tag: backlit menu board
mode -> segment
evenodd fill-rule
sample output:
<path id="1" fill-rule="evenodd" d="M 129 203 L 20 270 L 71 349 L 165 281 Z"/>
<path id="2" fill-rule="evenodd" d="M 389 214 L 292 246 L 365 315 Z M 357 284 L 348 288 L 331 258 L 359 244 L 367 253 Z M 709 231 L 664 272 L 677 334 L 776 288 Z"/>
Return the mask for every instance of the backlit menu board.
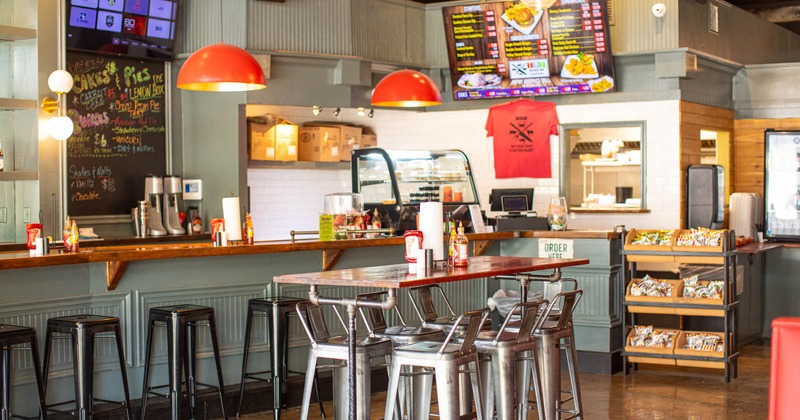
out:
<path id="1" fill-rule="evenodd" d="M 606 92 L 614 91 L 616 86 L 611 51 L 606 0 L 518 0 L 445 7 L 443 11 L 448 52 L 454 96 L 456 100 Z"/>

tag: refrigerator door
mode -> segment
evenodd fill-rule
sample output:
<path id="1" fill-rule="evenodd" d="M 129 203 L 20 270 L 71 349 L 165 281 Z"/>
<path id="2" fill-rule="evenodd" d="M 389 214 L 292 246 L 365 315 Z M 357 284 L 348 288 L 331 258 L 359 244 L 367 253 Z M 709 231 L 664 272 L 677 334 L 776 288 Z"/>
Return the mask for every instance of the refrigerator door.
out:
<path id="1" fill-rule="evenodd" d="M 800 131 L 778 131 L 766 130 L 765 135 L 764 213 L 765 217 L 764 235 L 766 239 L 788 241 L 800 241 L 800 220 L 798 216 L 800 209 Z"/>

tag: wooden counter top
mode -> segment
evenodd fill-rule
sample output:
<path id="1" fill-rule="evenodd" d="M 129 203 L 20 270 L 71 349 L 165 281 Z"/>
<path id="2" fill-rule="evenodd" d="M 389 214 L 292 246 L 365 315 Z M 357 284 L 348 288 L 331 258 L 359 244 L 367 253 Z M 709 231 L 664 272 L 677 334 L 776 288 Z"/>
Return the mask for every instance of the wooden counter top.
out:
<path id="1" fill-rule="evenodd" d="M 128 263 L 132 261 L 219 256 L 263 254 L 302 251 L 323 251 L 323 270 L 329 270 L 343 253 L 348 249 L 381 246 L 396 246 L 405 244 L 403 238 L 398 237 L 390 238 L 342 240 L 334 241 L 302 240 L 265 241 L 250 245 L 231 245 L 224 247 L 214 247 L 211 241 L 183 243 L 156 243 L 110 246 L 101 241 L 81 243 L 81 251 L 75 254 L 61 253 L 61 249 L 56 249 L 46 256 L 31 257 L 27 251 L 0 252 L 0 270 L 88 263 L 106 263 L 107 290 L 112 290 L 116 287 Z M 473 253 L 477 256 L 483 255 L 492 243 L 496 240 L 516 238 L 547 238 L 610 239 L 619 237 L 619 233 L 595 230 L 569 230 L 564 232 L 536 231 L 510 232 L 498 232 L 467 235 L 473 245 Z"/>
<path id="2" fill-rule="evenodd" d="M 766 252 L 766 251 L 783 247 L 788 245 L 783 243 L 763 242 L 752 242 L 747 244 L 739 246 L 736 249 L 741 253 L 754 254 Z"/>

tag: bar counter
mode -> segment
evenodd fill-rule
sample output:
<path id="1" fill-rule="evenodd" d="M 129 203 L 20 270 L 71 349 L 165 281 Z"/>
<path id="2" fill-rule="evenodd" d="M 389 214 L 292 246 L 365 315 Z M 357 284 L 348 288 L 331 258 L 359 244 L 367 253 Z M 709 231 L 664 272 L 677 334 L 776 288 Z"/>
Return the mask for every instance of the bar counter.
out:
<path id="1" fill-rule="evenodd" d="M 226 385 L 239 384 L 246 312 L 248 299 L 278 295 L 307 298 L 307 286 L 273 283 L 272 278 L 279 275 L 404 263 L 404 242 L 402 238 L 364 239 L 323 242 L 312 240 L 258 242 L 254 245 L 235 245 L 214 248 L 207 234 L 199 241 L 140 243 L 113 245 L 113 241 L 84 241 L 78 253 L 32 257 L 25 251 L 0 252 L 0 284 L 4 285 L 0 299 L 0 322 L 35 327 L 42 346 L 47 318 L 85 313 L 119 317 L 121 322 L 132 398 L 138 399 L 143 373 L 147 315 L 150 308 L 181 303 L 215 307 L 222 355 L 222 369 Z M 563 275 L 577 279 L 585 294 L 575 314 L 576 337 L 581 371 L 612 372 L 621 368 L 616 360 L 622 343 L 618 292 L 621 288 L 620 261 L 620 234 L 608 231 L 521 231 L 468 235 L 474 255 L 538 256 L 538 241 L 548 238 L 573 240 L 575 258 L 590 259 L 589 265 L 564 268 Z M 455 309 L 461 311 L 485 307 L 487 300 L 498 288 L 517 289 L 519 284 L 483 278 L 443 285 Z M 69 400 L 72 394 L 72 361 L 66 343 L 55 343 L 48 392 L 48 401 Z M 35 407 L 31 356 L 22 352 L 16 362 L 14 390 L 16 407 Z M 97 342 L 96 380 L 115 384 L 119 377 L 115 349 L 111 343 Z M 299 371 L 306 362 L 307 339 L 300 326 L 291 323 L 289 368 Z M 166 383 L 166 342 L 156 340 L 152 384 Z M 210 342 L 204 331 L 197 339 L 203 356 L 197 361 L 201 380 L 217 382 L 211 378 Z M 251 357 L 267 366 L 267 338 L 263 323 L 252 336 Z M 368 287 L 345 288 L 321 286 L 326 296 L 343 297 L 375 290 Z M 401 293 L 399 307 L 408 321 L 416 319 L 407 296 Z M 108 386 L 104 399 L 117 399 L 116 386 Z M 264 398 L 269 392 L 262 389 L 258 397 L 247 394 L 244 398 Z"/>

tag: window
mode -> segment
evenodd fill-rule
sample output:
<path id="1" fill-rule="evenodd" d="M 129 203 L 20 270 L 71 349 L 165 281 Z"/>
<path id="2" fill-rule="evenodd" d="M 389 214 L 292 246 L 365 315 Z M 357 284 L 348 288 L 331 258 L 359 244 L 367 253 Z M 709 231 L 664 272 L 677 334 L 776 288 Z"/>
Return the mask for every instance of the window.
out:
<path id="1" fill-rule="evenodd" d="M 646 210 L 645 195 L 645 171 L 642 164 L 645 160 L 645 121 L 623 122 L 580 124 L 562 124 L 560 133 L 561 149 L 561 192 L 566 198 L 571 211 L 578 212 L 640 212 Z"/>

